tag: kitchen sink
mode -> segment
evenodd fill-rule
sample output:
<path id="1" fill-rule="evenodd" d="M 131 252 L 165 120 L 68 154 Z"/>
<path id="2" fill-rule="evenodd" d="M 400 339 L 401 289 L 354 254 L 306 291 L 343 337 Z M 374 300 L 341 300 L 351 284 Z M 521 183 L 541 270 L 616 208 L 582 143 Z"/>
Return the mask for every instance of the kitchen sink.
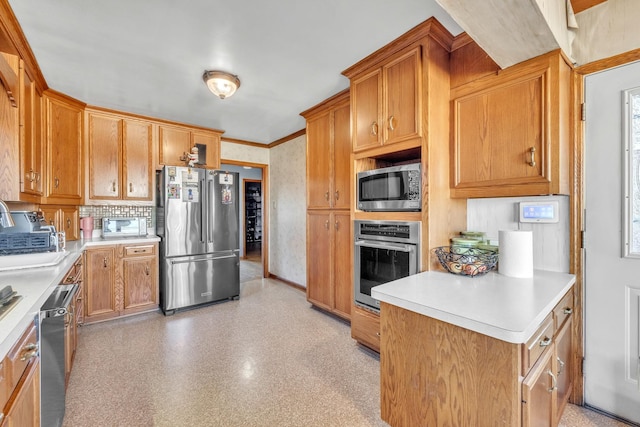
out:
<path id="1" fill-rule="evenodd" d="M 40 267 L 54 266 L 60 263 L 70 253 L 65 251 L 61 251 L 57 252 L 35 253 L 30 254 L 8 255 L 0 256 L 0 271 L 4 271 Z"/>

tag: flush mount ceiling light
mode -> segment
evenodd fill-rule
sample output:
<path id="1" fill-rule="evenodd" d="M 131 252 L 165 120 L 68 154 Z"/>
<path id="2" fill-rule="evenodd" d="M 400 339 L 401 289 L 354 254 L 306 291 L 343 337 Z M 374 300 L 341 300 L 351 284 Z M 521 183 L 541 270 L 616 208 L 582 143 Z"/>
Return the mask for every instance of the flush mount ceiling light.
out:
<path id="1" fill-rule="evenodd" d="M 223 71 L 212 70 L 212 71 L 204 71 L 203 79 L 210 91 L 216 95 L 221 99 L 224 99 L 233 95 L 240 85 L 240 81 L 237 76 Z"/>

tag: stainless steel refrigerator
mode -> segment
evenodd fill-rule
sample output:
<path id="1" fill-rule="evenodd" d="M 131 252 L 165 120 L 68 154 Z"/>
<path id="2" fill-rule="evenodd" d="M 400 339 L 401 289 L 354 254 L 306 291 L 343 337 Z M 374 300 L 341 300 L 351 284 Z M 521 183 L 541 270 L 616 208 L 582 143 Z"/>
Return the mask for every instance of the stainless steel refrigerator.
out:
<path id="1" fill-rule="evenodd" d="M 157 175 L 156 233 L 161 237 L 160 248 L 160 305 L 165 314 L 172 314 L 177 310 L 217 301 L 239 297 L 239 173 L 184 167 L 165 166 Z"/>

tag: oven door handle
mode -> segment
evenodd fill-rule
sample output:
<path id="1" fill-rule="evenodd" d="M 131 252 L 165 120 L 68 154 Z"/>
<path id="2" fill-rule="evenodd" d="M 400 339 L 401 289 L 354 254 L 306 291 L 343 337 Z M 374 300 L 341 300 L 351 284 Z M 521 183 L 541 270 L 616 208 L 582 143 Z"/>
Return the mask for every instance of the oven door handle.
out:
<path id="1" fill-rule="evenodd" d="M 411 245 L 398 244 L 390 243 L 379 243 L 370 241 L 358 240 L 355 243 L 356 246 L 363 246 L 370 247 L 378 249 L 397 250 L 398 251 L 410 253 L 415 251 L 415 246 Z"/>

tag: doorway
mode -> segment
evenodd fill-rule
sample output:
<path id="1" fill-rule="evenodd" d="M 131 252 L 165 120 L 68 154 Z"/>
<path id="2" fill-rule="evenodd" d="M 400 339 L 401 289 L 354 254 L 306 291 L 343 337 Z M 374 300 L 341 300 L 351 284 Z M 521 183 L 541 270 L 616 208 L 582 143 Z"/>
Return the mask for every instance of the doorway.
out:
<path id="1" fill-rule="evenodd" d="M 640 256 L 633 256 L 625 246 L 627 225 L 632 221 L 624 211 L 629 199 L 627 178 L 624 165 L 630 149 L 626 147 L 625 127 L 629 90 L 640 87 L 640 61 L 586 76 L 585 83 L 586 116 L 585 131 L 585 205 L 584 342 L 584 396 L 586 405 L 636 423 L 640 423 L 640 331 L 640 281 L 637 276 L 640 266 Z"/>
<path id="2" fill-rule="evenodd" d="M 263 223 L 262 218 L 263 207 L 262 202 L 262 181 L 253 179 L 243 179 L 244 205 L 244 250 L 243 257 L 246 259 L 256 260 L 261 258 L 262 254 L 262 227 Z"/>

